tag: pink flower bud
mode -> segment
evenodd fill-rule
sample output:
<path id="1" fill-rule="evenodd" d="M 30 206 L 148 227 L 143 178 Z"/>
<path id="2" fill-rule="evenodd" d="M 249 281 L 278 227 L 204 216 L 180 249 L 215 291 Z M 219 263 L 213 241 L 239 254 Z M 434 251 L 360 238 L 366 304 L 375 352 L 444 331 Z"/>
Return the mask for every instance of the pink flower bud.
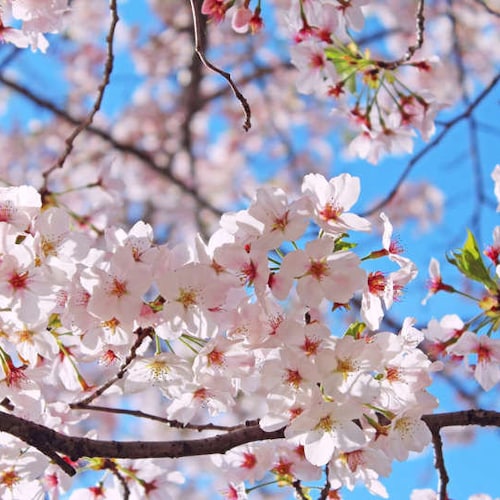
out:
<path id="1" fill-rule="evenodd" d="M 232 19 L 232 27 L 235 32 L 240 33 L 245 33 L 248 31 L 249 23 L 252 17 L 252 13 L 250 9 L 244 6 L 240 6 L 234 13 Z"/>

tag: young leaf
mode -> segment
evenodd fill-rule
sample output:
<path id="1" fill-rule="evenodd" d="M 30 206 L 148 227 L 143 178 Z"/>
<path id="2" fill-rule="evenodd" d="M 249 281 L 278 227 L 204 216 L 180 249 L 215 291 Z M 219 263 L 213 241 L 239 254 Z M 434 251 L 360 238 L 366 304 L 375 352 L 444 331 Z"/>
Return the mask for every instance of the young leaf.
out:
<path id="1" fill-rule="evenodd" d="M 462 274 L 473 280 L 481 283 L 488 289 L 493 292 L 498 292 L 498 287 L 495 280 L 490 275 L 484 263 L 476 241 L 472 233 L 468 230 L 467 238 L 462 248 L 452 252 L 452 256 L 447 256 L 447 259 L 450 263 L 458 268 Z"/>

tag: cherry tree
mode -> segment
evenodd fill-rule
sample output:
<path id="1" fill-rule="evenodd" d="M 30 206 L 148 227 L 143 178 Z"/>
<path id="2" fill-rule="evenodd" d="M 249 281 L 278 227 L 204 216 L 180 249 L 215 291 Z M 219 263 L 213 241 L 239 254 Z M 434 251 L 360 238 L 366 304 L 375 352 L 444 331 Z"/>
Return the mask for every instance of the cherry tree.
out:
<path id="1" fill-rule="evenodd" d="M 498 105 L 499 7 L 494 1 L 265 0 L 109 0 L 0 0 L 0 79 L 2 98 L 0 241 L 0 490 L 2 498 L 230 498 L 341 499 L 358 489 L 386 499 L 403 497 L 383 484 L 395 464 L 432 448 L 434 456 L 434 488 L 413 488 L 411 500 L 455 498 L 454 479 L 446 464 L 446 448 L 454 439 L 463 443 L 478 426 L 500 426 L 496 397 L 500 378 L 500 224 L 500 166 L 492 155 L 498 130 L 489 109 Z M 478 491 L 470 499 L 488 499 L 494 491 Z M 411 177 L 425 163 L 422 176 Z"/>

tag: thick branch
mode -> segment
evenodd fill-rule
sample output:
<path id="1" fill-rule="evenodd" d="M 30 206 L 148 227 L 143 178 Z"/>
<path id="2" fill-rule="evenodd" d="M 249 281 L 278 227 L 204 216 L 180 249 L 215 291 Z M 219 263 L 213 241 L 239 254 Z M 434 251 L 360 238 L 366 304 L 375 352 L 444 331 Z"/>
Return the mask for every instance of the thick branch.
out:
<path id="1" fill-rule="evenodd" d="M 257 424 L 224 434 L 202 439 L 171 441 L 105 441 L 64 435 L 47 427 L 4 412 L 0 412 L 0 430 L 15 436 L 44 453 L 52 459 L 55 452 L 68 456 L 71 460 L 75 461 L 82 457 L 127 458 L 137 459 L 142 458 L 174 458 L 222 453 L 242 444 L 263 440 L 279 439 L 284 437 L 284 428 L 267 434 Z"/>
<path id="2" fill-rule="evenodd" d="M 171 441 L 108 441 L 68 436 L 41 425 L 11 414 L 0 411 L 0 431 L 6 432 L 32 446 L 53 459 L 58 454 L 67 455 L 73 462 L 83 457 L 126 458 L 172 458 L 223 453 L 237 446 L 255 441 L 279 439 L 284 438 L 284 428 L 269 433 L 262 430 L 257 423 L 252 422 L 249 426 L 223 434 L 203 439 Z M 465 411 L 422 416 L 422 420 L 427 424 L 433 433 L 444 427 L 469 425 L 492 426 L 500 427 L 500 412 L 481 410 L 468 410 Z M 66 472 L 74 474 L 74 472 L 65 468 Z"/>
<path id="3" fill-rule="evenodd" d="M 422 416 L 422 420 L 424 421 L 431 431 L 440 429 L 445 427 L 458 426 L 478 425 L 481 426 L 493 426 L 500 427 L 500 412 L 478 409 L 471 409 L 469 410 L 427 415 Z"/>
<path id="4" fill-rule="evenodd" d="M 429 428 L 432 434 L 432 438 L 435 451 L 435 466 L 438 472 L 440 478 L 439 497 L 440 500 L 448 500 L 447 487 L 449 479 L 444 460 L 442 441 L 440 434 L 440 430 L 445 427 L 474 425 L 485 426 L 500 426 L 500 413 L 493 411 L 478 409 L 472 409 L 468 410 L 448 413 L 425 415 L 421 418 Z"/>

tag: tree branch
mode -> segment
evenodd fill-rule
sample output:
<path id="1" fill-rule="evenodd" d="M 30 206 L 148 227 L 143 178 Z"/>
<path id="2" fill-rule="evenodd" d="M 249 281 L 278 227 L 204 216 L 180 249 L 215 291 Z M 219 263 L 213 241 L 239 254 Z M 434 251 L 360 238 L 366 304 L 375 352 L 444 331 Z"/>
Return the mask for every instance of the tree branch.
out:
<path id="1" fill-rule="evenodd" d="M 439 495 L 439 500 L 448 500 L 447 487 L 449 479 L 444 460 L 442 440 L 440 434 L 440 430 L 445 427 L 474 425 L 485 426 L 500 426 L 500 413 L 498 412 L 479 409 L 469 409 L 471 410 L 429 415 L 425 415 L 421 418 L 426 424 L 431 432 L 435 453 L 435 466 L 438 472 L 440 478 Z"/>
<path id="2" fill-rule="evenodd" d="M 443 130 L 430 142 L 409 161 L 405 169 L 397 181 L 396 184 L 386 197 L 369 210 L 358 215 L 365 217 L 378 213 L 383 207 L 393 199 L 403 182 L 407 178 L 414 166 L 444 138 L 451 130 L 456 125 L 463 120 L 469 117 L 480 103 L 494 88 L 500 80 L 500 73 L 497 74 L 483 90 L 470 104 L 465 111 L 443 125 Z"/>
<path id="3" fill-rule="evenodd" d="M 227 81 L 236 97 L 240 102 L 244 110 L 245 120 L 242 128 L 247 132 L 251 127 L 251 110 L 247 100 L 232 80 L 230 73 L 224 71 L 213 64 L 207 59 L 203 51 L 200 41 L 201 25 L 200 14 L 199 14 L 195 4 L 195 0 L 189 0 L 191 7 L 194 24 L 195 50 L 203 64 L 209 69 L 221 75 Z"/>
<path id="4" fill-rule="evenodd" d="M 98 88 L 97 96 L 93 106 L 89 114 L 74 130 L 66 139 L 66 148 L 55 164 L 43 173 L 44 181 L 44 188 L 46 188 L 48 177 L 54 170 L 62 168 L 66 160 L 72 152 L 74 146 L 74 142 L 80 133 L 90 126 L 94 117 L 99 110 L 101 106 L 105 90 L 109 84 L 114 62 L 113 45 L 115 30 L 119 20 L 116 0 L 110 0 L 109 9 L 111 16 L 111 21 L 108 33 L 106 37 L 107 53 L 102 80 Z"/>
<path id="5" fill-rule="evenodd" d="M 138 336 L 131 348 L 129 354 L 121 365 L 117 374 L 101 386 L 95 391 L 92 394 L 78 402 L 70 404 L 71 409 L 76 409 L 87 408 L 87 405 L 100 396 L 109 388 L 120 379 L 122 379 L 131 363 L 136 358 L 137 350 L 147 337 L 152 337 L 153 333 L 153 329 L 150 327 L 145 328 L 139 327 L 134 333 Z"/>
<path id="6" fill-rule="evenodd" d="M 199 432 L 210 430 L 226 431 L 231 431 L 258 424 L 258 421 L 253 420 L 245 422 L 246 423 L 232 426 L 226 426 L 209 423 L 207 424 L 194 424 L 184 423 L 177 420 L 168 419 L 157 415 L 147 413 L 139 410 L 135 410 L 94 405 L 79 401 L 81 402 L 70 404 L 71 409 L 96 411 L 111 414 L 118 414 L 147 419 L 162 423 L 171 428 L 186 429 L 195 430 Z"/>
<path id="7" fill-rule="evenodd" d="M 424 0 L 419 0 L 417 7 L 416 20 L 415 43 L 409 46 L 405 54 L 400 58 L 394 61 L 388 62 L 380 61 L 376 61 L 377 65 L 385 69 L 393 70 L 410 61 L 413 57 L 416 51 L 422 47 L 424 40 L 425 21 L 424 12 Z"/>
<path id="8" fill-rule="evenodd" d="M 53 460 L 57 454 L 67 455 L 73 462 L 84 457 L 123 458 L 137 459 L 144 458 L 175 458 L 223 453 L 239 445 L 262 440 L 272 440 L 284 438 L 284 428 L 269 433 L 262 430 L 255 421 L 248 426 L 209 438 L 189 440 L 167 441 L 105 441 L 65 435 L 43 425 L 35 423 L 14 415 L 0 411 L 0 430 L 18 438 L 37 449 Z M 427 425 L 433 434 L 439 431 L 442 427 L 472 425 L 500 427 L 500 412 L 477 409 L 431 415 L 425 415 L 421 418 Z M 74 469 L 67 464 L 63 467 L 62 460 L 55 460 L 70 476 L 75 474 Z"/>
<path id="9" fill-rule="evenodd" d="M 54 453 L 58 453 L 68 456 L 73 462 L 83 457 L 124 458 L 136 459 L 145 458 L 172 458 L 223 453 L 237 446 L 255 441 L 280 439 L 284 437 L 284 428 L 270 433 L 263 431 L 257 424 L 224 434 L 202 439 L 170 441 L 105 441 L 65 435 L 47 427 L 4 412 L 0 411 L 0 431 L 6 432 L 18 438 L 52 458 Z M 75 474 L 75 470 L 69 471 L 69 467 L 64 470 L 71 475 Z"/>

